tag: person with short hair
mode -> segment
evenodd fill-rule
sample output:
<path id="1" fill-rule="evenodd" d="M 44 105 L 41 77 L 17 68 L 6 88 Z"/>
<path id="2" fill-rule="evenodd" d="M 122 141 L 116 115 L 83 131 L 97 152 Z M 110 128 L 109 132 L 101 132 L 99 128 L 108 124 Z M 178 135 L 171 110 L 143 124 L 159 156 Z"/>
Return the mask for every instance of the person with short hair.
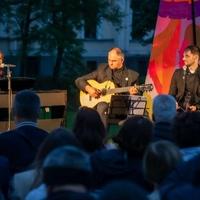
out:
<path id="1" fill-rule="evenodd" d="M 155 97 L 153 100 L 153 115 L 152 117 L 154 122 L 153 135 L 153 141 L 155 141 L 163 139 L 171 141 L 174 141 L 172 133 L 172 124 L 173 120 L 177 113 L 176 106 L 176 101 L 174 97 L 170 95 L 165 94 L 161 94 L 156 96 Z"/>
<path id="2" fill-rule="evenodd" d="M 47 136 L 49 134 L 45 131 L 37 127 L 37 120 L 39 116 L 40 110 L 40 100 L 38 95 L 34 92 L 30 90 L 23 90 L 16 93 L 12 109 L 13 114 L 13 118 L 15 122 L 16 128 L 12 130 L 0 134 L 0 155 L 7 157 L 10 163 L 10 169 L 12 174 L 25 170 L 29 168 L 34 159 L 40 145 Z"/>
<path id="3" fill-rule="evenodd" d="M 158 191 L 159 186 L 160 186 L 165 179 L 182 161 L 182 156 L 180 152 L 178 147 L 173 143 L 169 141 L 164 140 L 160 140 L 152 143 L 148 146 L 144 154 L 143 161 L 143 170 L 145 178 L 150 182 L 154 184 L 155 190 L 149 195 L 149 199 L 155 200 L 160 199 L 160 195 Z"/>
<path id="4" fill-rule="evenodd" d="M 200 108 L 200 67 L 199 63 L 200 57 L 200 50 L 198 46 L 193 45 L 189 45 L 189 46 L 185 48 L 183 56 L 184 65 L 182 68 L 176 69 L 172 77 L 170 87 L 169 94 L 175 97 L 176 100 L 180 110 L 198 111 Z"/>
<path id="5" fill-rule="evenodd" d="M 49 154 L 45 159 L 43 165 L 43 181 L 47 187 L 47 196 L 46 200 L 64 200 L 62 199 L 75 200 L 79 199 L 86 200 L 93 200 L 94 198 L 89 194 L 88 189 L 90 187 L 91 179 L 90 180 L 91 172 L 91 168 L 89 155 L 82 150 L 76 147 L 72 146 L 65 146 L 58 148 L 49 153 Z"/>
<path id="6" fill-rule="evenodd" d="M 125 56 L 122 50 L 118 47 L 113 47 L 115 48 L 111 48 L 108 52 L 108 64 L 103 64 L 99 65 L 98 69 L 86 75 L 80 77 L 75 80 L 75 83 L 78 88 L 79 89 L 84 92 L 88 94 L 91 98 L 100 98 L 101 94 L 101 91 L 100 91 L 89 83 L 88 80 L 94 80 L 98 82 L 98 83 L 102 83 L 107 81 L 111 81 L 114 83 L 115 87 L 123 87 L 132 86 L 134 87 L 130 87 L 129 92 L 132 95 L 137 94 L 138 92 L 137 88 L 133 86 L 139 83 L 139 73 L 133 70 L 126 68 L 124 61 L 125 60 Z M 106 114 L 108 110 L 108 103 L 107 103 L 103 101 L 97 104 L 94 108 L 98 111 L 105 126 L 106 128 L 107 126 L 107 116 Z M 109 84 L 108 86 L 106 85 L 109 89 Z"/>
<path id="7" fill-rule="evenodd" d="M 172 132 L 175 142 L 180 149 L 183 156 L 184 161 L 187 161 L 196 156 L 200 154 L 200 136 L 199 132 L 200 128 L 200 112 L 184 112 L 177 114 L 177 115 L 174 120 L 172 130 Z"/>

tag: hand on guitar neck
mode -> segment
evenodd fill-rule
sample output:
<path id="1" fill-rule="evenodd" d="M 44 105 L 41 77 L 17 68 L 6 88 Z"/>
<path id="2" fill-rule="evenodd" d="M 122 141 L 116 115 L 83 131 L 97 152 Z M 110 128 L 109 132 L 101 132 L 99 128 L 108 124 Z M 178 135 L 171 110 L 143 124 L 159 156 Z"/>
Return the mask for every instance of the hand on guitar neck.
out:
<path id="1" fill-rule="evenodd" d="M 138 89 L 137 88 L 133 86 L 134 87 L 130 87 L 129 92 L 131 95 L 139 94 L 138 93 Z"/>
<path id="2" fill-rule="evenodd" d="M 100 90 L 93 87 L 89 85 L 86 85 L 85 89 L 90 96 L 95 98 L 99 98 L 101 94 L 101 91 Z"/>

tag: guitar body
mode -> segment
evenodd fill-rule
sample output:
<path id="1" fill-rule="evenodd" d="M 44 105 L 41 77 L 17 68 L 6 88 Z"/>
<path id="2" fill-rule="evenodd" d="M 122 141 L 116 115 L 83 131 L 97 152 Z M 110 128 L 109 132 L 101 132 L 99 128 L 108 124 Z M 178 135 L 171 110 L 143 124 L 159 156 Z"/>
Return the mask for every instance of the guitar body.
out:
<path id="1" fill-rule="evenodd" d="M 112 94 L 128 92 L 131 87 L 133 87 L 133 86 L 123 87 L 119 88 L 115 88 L 115 84 L 111 81 L 106 81 L 102 83 L 98 83 L 97 81 L 93 80 L 88 80 L 87 82 L 93 87 L 99 90 L 101 94 L 99 98 L 95 98 L 90 96 L 89 94 L 82 91 L 80 91 L 80 102 L 81 106 L 86 106 L 91 108 L 95 107 L 98 103 L 103 102 L 110 103 Z M 140 86 L 134 85 L 138 90 L 145 92 L 143 91 L 152 91 L 153 87 L 153 85 L 151 84 L 145 84 Z"/>
<path id="2" fill-rule="evenodd" d="M 91 97 L 89 94 L 82 91 L 80 91 L 80 102 L 81 106 L 86 106 L 91 108 L 95 107 L 98 103 L 103 102 L 110 103 L 111 97 L 112 94 L 108 94 L 102 95 L 98 98 Z M 88 80 L 87 82 L 93 87 L 101 91 L 104 90 L 114 89 L 115 87 L 114 83 L 110 81 L 106 81 L 102 83 L 98 83 L 97 81 L 93 80 Z"/>

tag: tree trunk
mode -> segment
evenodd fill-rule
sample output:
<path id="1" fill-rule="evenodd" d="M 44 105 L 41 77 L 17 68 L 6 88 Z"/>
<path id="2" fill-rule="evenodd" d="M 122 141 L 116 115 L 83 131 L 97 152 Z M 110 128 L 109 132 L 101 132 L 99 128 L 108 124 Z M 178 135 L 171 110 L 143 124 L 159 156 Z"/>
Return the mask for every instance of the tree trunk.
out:
<path id="1" fill-rule="evenodd" d="M 53 78 L 54 80 L 58 79 L 61 67 L 63 56 L 64 52 L 64 48 L 62 47 L 58 47 L 57 49 L 57 53 L 56 60 L 53 71 Z"/>

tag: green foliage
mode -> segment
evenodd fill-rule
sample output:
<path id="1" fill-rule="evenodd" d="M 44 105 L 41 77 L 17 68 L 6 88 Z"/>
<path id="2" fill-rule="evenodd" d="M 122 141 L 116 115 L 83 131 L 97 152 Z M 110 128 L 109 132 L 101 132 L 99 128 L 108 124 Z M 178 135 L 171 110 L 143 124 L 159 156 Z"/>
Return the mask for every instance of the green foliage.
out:
<path id="1" fill-rule="evenodd" d="M 83 48 L 81 40 L 77 40 L 77 34 L 86 24 L 92 31 L 92 28 L 99 25 L 102 19 L 106 19 L 114 24 L 114 25 L 119 26 L 122 14 L 120 11 L 118 6 L 106 0 L 65 0 L 67 1 L 59 0 L 0 0 L 1 10 L 0 23 L 6 25 L 6 30 L 12 38 L 17 40 L 21 46 L 20 51 L 18 51 L 21 61 L 21 73 L 22 77 L 24 74 L 28 56 L 34 53 L 36 54 L 47 53 L 52 56 L 55 56 L 54 70 L 53 75 L 56 79 L 62 71 L 62 66 L 66 66 L 67 70 L 71 72 L 70 66 L 77 66 L 78 68 L 82 68 L 81 60 L 82 58 Z M 40 48 L 38 52 L 33 52 L 33 44 L 39 44 Z"/>
<path id="2" fill-rule="evenodd" d="M 147 37 L 145 37 L 146 35 L 152 31 L 154 31 L 156 23 L 158 13 L 159 5 L 160 0 L 132 0 L 131 3 L 131 7 L 133 10 L 133 15 L 132 34 L 131 33 L 132 37 L 133 38 L 140 41 L 141 42 L 148 43 L 152 41 L 153 35 L 152 33 L 151 36 Z"/>

